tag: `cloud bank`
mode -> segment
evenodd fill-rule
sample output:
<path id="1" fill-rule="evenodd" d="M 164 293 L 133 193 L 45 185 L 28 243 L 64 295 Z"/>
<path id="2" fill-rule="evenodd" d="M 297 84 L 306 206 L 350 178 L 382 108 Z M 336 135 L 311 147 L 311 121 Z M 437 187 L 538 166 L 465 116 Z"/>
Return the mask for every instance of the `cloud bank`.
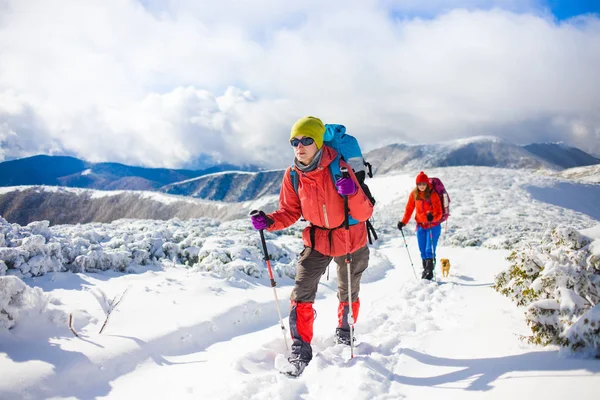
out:
<path id="1" fill-rule="evenodd" d="M 559 140 L 600 155 L 600 19 L 593 13 L 564 21 L 556 19 L 537 1 L 336 1 L 331 2 L 262 0 L 242 5 L 235 1 L 150 0 L 140 1 L 104 0 L 76 1 L 15 0 L 0 2 L 0 160 L 45 152 L 72 154 L 91 161 L 111 161 L 158 167 L 186 167 L 202 154 L 233 163 L 258 163 L 273 168 L 290 164 L 292 152 L 287 141 L 290 127 L 298 117 L 316 115 L 328 123 L 344 123 L 367 150 L 396 142 L 425 143 L 478 135 L 495 135 L 517 143 Z"/>

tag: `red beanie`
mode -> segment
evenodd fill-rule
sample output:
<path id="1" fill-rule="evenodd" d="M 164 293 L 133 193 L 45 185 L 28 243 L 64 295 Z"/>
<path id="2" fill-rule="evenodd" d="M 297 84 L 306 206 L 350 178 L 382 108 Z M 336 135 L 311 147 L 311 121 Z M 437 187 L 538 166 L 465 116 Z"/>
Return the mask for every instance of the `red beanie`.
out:
<path id="1" fill-rule="evenodd" d="M 427 175 L 422 171 L 421 171 L 416 178 L 416 184 L 423 183 L 429 183 L 429 179 Z"/>

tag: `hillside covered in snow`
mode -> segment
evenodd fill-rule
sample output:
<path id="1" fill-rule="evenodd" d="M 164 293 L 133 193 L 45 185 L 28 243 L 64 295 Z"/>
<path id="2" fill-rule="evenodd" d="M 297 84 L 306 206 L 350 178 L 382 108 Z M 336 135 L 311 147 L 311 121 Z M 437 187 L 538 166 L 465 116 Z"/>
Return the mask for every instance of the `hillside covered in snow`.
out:
<path id="1" fill-rule="evenodd" d="M 319 284 L 314 342 L 315 357 L 299 380 L 291 380 L 276 372 L 286 355 L 258 233 L 252 229 L 246 216 L 223 222 L 215 218 L 155 220 L 131 220 L 75 225 L 51 225 L 42 221 L 23 226 L 0 220 L 0 353 L 0 397 L 8 399 L 29 398 L 290 398 L 333 398 L 343 391 L 351 398 L 516 398 L 523 396 L 594 398 L 600 372 L 598 361 L 579 357 L 594 354 L 596 346 L 580 315 L 597 318 L 585 297 L 594 303 L 596 294 L 560 284 L 562 271 L 587 268 L 591 276 L 600 276 L 597 264 L 600 240 L 597 203 L 589 202 L 570 209 L 554 204 L 531 188 L 553 188 L 560 180 L 525 171 L 478 167 L 457 167 L 426 170 L 443 180 L 451 196 L 451 216 L 443 232 L 437 256 L 451 259 L 450 278 L 442 278 L 438 269 L 437 284 L 414 279 L 419 272 L 418 252 L 412 222 L 406 230 L 406 246 L 395 226 L 414 182 L 414 172 L 385 174 L 369 181 L 377 201 L 374 223 L 381 239 L 371 247 L 371 259 L 361 284 L 361 314 L 356 327 L 358 342 L 355 359 L 350 360 L 347 347 L 332 344 L 337 307 L 335 267 Z M 536 276 L 520 281 L 496 281 L 519 265 L 507 259 L 515 250 L 541 259 L 551 273 L 533 285 L 538 301 L 557 301 L 557 318 L 570 317 L 561 327 L 573 343 L 579 343 L 573 355 L 558 355 L 563 341 L 540 347 L 530 327 L 541 319 L 492 289 L 529 289 Z M 300 222 L 287 230 L 266 235 L 285 323 L 289 295 L 293 285 L 296 258 L 302 248 L 299 236 L 304 223 Z M 547 233 L 558 230 L 584 233 L 574 254 L 568 242 Z M 268 196 L 255 202 L 238 203 L 238 207 L 275 209 L 278 197 Z M 599 190 L 597 185 L 574 184 L 565 197 L 589 195 L 586 190 Z M 112 300 L 122 299 L 107 319 Z"/>

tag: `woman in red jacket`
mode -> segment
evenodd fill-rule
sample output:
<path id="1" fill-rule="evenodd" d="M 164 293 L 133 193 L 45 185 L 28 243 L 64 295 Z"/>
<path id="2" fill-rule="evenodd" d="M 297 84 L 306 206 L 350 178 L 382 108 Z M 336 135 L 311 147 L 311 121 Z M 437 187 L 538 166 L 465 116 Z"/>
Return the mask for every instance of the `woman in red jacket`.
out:
<path id="1" fill-rule="evenodd" d="M 432 280 L 435 263 L 435 257 L 437 244 L 441 231 L 440 221 L 443 213 L 440 199 L 437 193 L 433 189 L 428 177 L 422 170 L 416 178 L 416 187 L 411 194 L 407 203 L 403 219 L 398 222 L 398 229 L 402 230 L 403 227 L 407 225 L 414 210 L 416 209 L 415 219 L 417 224 L 417 237 L 423 264 L 423 268 L 422 279 Z"/>
<path id="2" fill-rule="evenodd" d="M 314 312 L 313 307 L 319 281 L 332 260 L 337 264 L 338 288 L 338 321 L 336 337 L 338 343 L 350 344 L 350 337 L 347 271 L 345 256 L 347 252 L 351 252 L 351 289 L 353 318 L 356 322 L 359 310 L 359 292 L 362 273 L 368 267 L 369 251 L 367 244 L 367 232 L 365 222 L 372 216 L 373 206 L 361 188 L 356 177 L 348 164 L 336 158 L 336 151 L 322 143 L 326 128 L 320 119 L 313 117 L 306 117 L 296 121 L 291 130 L 290 141 L 295 155 L 294 164 L 285 171 L 280 193 L 279 210 L 267 215 L 261 212 L 251 218 L 254 229 L 281 230 L 295 223 L 301 216 L 311 224 L 303 230 L 304 249 L 299 256 L 294 288 L 291 294 L 290 329 L 293 341 L 290 361 L 300 373 L 312 358 L 311 342 L 313 335 Z M 341 167 L 347 167 L 350 177 L 337 179 L 334 186 L 329 168 L 330 162 L 339 162 Z M 344 227 L 345 213 L 343 196 L 347 196 L 350 213 L 354 223 L 350 225 L 348 237 Z M 298 178 L 297 193 L 294 188 L 290 170 L 294 168 Z"/>

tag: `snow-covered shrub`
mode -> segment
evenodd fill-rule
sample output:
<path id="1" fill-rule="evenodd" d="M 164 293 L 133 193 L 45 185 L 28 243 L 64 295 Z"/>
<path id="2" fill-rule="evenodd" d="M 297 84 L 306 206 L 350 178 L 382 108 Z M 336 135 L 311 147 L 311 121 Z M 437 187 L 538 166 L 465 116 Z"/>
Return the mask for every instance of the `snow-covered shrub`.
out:
<path id="1" fill-rule="evenodd" d="M 199 255 L 201 248 L 197 246 L 192 246 L 185 248 L 183 251 L 183 255 L 185 259 L 185 264 L 188 265 L 192 265 L 198 263 L 199 259 Z"/>
<path id="2" fill-rule="evenodd" d="M 40 288 L 32 288 L 27 285 L 17 277 L 13 276 L 4 276 L 0 278 L 0 329 L 10 329 L 14 327 L 21 313 L 31 309 L 37 309 L 42 310 L 45 308 L 47 301 L 46 297 Z"/>
<path id="3" fill-rule="evenodd" d="M 583 349 L 595 351 L 600 354 L 597 340 L 591 340 L 593 331 L 598 328 L 596 321 L 597 312 L 588 314 L 600 301 L 600 267 L 597 256 L 591 248 L 592 239 L 570 228 L 557 228 L 545 232 L 541 243 L 528 243 L 515 250 L 508 258 L 511 263 L 510 267 L 496 276 L 495 289 L 515 301 L 518 306 L 527 306 L 526 319 L 533 335 L 527 338 L 529 342 L 544 345 L 555 344 L 575 350 Z M 574 331 L 570 330 L 573 326 L 579 326 Z M 580 322 L 587 319 L 588 323 Z"/>
<path id="4" fill-rule="evenodd" d="M 565 341 L 571 345 L 569 347 L 571 351 L 581 351 L 590 356 L 598 356 L 600 347 L 600 305 L 596 305 L 584 314 L 568 329 L 564 335 Z"/>
<path id="5" fill-rule="evenodd" d="M 0 246 L 0 275 L 13 275 L 21 277 L 38 276 L 51 271 L 93 272 L 105 270 L 113 270 L 123 272 L 142 272 L 146 266 L 165 266 L 180 265 L 228 278 L 237 272 L 262 279 L 266 274 L 266 266 L 264 262 L 260 237 L 251 227 L 247 220 L 240 220 L 223 223 L 209 219 L 156 221 L 152 220 L 119 220 L 108 224 L 96 223 L 77 225 L 63 225 L 49 227 L 47 221 L 29 224 L 25 227 L 8 223 L 0 217 L 0 230 L 4 246 Z M 294 276 L 296 256 L 302 248 L 302 243 L 294 236 L 300 231 L 293 229 L 288 232 L 267 233 L 269 250 L 273 272 L 278 276 Z"/>
<path id="6" fill-rule="evenodd" d="M 515 251 L 507 258 L 511 263 L 509 269 L 500 273 L 496 277 L 496 290 L 506 296 L 510 297 L 520 306 L 526 305 L 538 297 L 537 295 L 530 287 L 533 282 L 539 275 L 542 269 L 543 261 L 540 260 L 536 252 L 529 248 L 523 248 Z"/>
<path id="7" fill-rule="evenodd" d="M 27 225 L 27 228 L 31 230 L 32 235 L 38 235 L 42 236 L 46 239 L 49 239 L 52 235 L 51 231 L 49 229 L 49 221 L 45 220 L 46 221 L 36 221 L 32 222 Z"/>

